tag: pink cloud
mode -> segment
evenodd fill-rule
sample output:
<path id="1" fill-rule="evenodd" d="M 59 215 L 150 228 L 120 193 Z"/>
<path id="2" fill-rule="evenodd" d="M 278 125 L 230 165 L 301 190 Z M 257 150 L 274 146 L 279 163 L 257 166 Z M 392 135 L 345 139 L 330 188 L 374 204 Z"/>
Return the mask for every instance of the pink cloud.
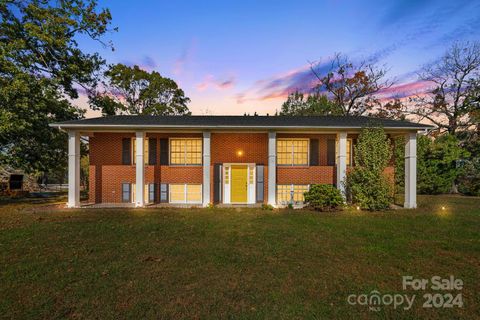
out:
<path id="1" fill-rule="evenodd" d="M 428 81 L 419 80 L 415 80 L 415 81 L 398 84 L 382 90 L 376 94 L 376 97 L 382 100 L 387 100 L 397 98 L 405 98 L 416 95 L 425 93 L 432 88 L 432 83 Z"/>
<path id="2" fill-rule="evenodd" d="M 196 39 L 192 39 L 189 45 L 184 48 L 181 54 L 176 60 L 174 64 L 173 73 L 176 75 L 180 75 L 183 73 L 185 66 L 186 65 L 190 62 L 195 54 L 197 45 L 197 43 Z"/>
<path id="3" fill-rule="evenodd" d="M 231 88 L 235 85 L 235 77 L 231 76 L 225 79 L 217 79 L 212 75 L 207 75 L 204 80 L 196 85 L 197 90 L 199 91 L 203 91 L 208 89 L 211 88 L 218 90 L 227 90 Z"/>

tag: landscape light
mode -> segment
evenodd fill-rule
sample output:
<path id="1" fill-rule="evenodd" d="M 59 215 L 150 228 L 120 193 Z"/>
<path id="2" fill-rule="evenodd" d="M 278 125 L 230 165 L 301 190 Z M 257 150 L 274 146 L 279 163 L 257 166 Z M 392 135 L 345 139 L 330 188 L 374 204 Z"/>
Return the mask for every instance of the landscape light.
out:
<path id="1" fill-rule="evenodd" d="M 355 208 L 358 210 L 362 209 L 358 206 Z"/>
<path id="2" fill-rule="evenodd" d="M 444 206 L 441 207 L 442 210 L 446 210 L 446 207 Z"/>

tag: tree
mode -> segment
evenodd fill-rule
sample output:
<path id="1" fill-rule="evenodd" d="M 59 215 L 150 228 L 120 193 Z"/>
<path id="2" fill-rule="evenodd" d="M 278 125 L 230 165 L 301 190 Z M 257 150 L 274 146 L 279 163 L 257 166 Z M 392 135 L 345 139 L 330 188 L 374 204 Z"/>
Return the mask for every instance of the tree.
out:
<path id="1" fill-rule="evenodd" d="M 104 62 L 98 54 L 86 54 L 79 49 L 76 38 L 81 35 L 99 42 L 106 46 L 110 45 L 101 41 L 101 37 L 107 32 L 112 17 L 107 9 L 99 10 L 95 1 L 81 0 L 42 1 L 38 0 L 22 1 L 9 1 L 1 0 L 0 6 L 0 162 L 22 169 L 28 173 L 38 171 L 46 171 L 66 165 L 66 134 L 49 127 L 49 123 L 79 118 L 83 115 L 82 110 L 72 105 L 70 101 L 78 97 L 78 87 L 88 88 L 95 85 L 97 73 Z"/>
<path id="2" fill-rule="evenodd" d="M 362 208 L 370 210 L 379 210 L 388 208 L 393 199 L 392 183 L 384 172 L 392 156 L 392 148 L 390 142 L 382 127 L 371 127 L 363 128 L 358 138 L 358 141 L 354 149 L 354 157 L 356 166 L 347 172 L 346 184 L 347 196 L 353 204 L 359 205 Z"/>
<path id="3" fill-rule="evenodd" d="M 100 110 L 106 115 L 119 114 L 170 115 L 190 115 L 187 105 L 190 100 L 172 79 L 162 77 L 159 72 L 153 71 L 150 73 L 136 66 L 132 67 L 120 64 L 110 66 L 104 74 L 106 80 L 103 82 L 104 92 L 92 92 L 90 95 L 90 103 L 93 109 Z"/>
<path id="4" fill-rule="evenodd" d="M 473 42 L 459 43 L 457 42 L 446 52 L 439 62 L 424 67 L 419 75 L 420 80 L 429 82 L 433 85 L 426 95 L 419 95 L 411 99 L 415 107 L 406 109 L 404 113 L 416 115 L 421 118 L 419 120 L 427 119 L 436 125 L 440 131 L 446 131 L 451 134 L 455 134 L 459 131 L 468 129 L 475 124 L 473 115 L 479 108 L 480 60 L 480 42 Z"/>
<path id="5" fill-rule="evenodd" d="M 321 64 L 311 64 L 311 70 L 318 80 L 317 89 L 321 91 L 325 91 L 332 99 L 334 104 L 341 107 L 343 115 L 352 115 L 357 116 L 366 114 L 370 112 L 378 102 L 374 95 L 381 90 L 391 86 L 392 82 L 384 79 L 387 72 L 386 68 L 369 61 L 363 61 L 356 64 L 351 61 L 347 56 L 337 53 L 331 63 L 330 69 L 325 74 L 321 73 Z"/>
<path id="6" fill-rule="evenodd" d="M 463 170 L 460 162 L 469 156 L 469 152 L 460 147 L 458 140 L 455 136 L 448 134 L 438 136 L 434 141 L 431 137 L 420 135 L 417 139 L 417 192 L 423 194 L 438 194 L 452 192 L 456 192 L 455 182 L 462 176 Z M 395 167 L 396 183 L 402 188 L 404 183 L 403 179 L 404 175 L 404 140 L 400 139 L 396 141 L 395 160 Z"/>
<path id="7" fill-rule="evenodd" d="M 330 115 L 342 115 L 342 109 L 329 100 L 327 96 L 317 93 L 313 93 L 308 95 L 304 95 L 303 93 L 296 91 L 288 96 L 287 100 L 283 103 L 279 115 L 284 115 L 291 116 L 296 115 L 307 116 Z"/>

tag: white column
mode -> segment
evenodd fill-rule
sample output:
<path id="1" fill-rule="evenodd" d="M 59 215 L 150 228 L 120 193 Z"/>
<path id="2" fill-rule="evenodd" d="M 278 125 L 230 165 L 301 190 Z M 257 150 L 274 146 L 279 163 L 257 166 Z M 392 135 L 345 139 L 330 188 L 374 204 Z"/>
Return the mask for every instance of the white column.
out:
<path id="1" fill-rule="evenodd" d="M 67 207 L 71 208 L 75 208 L 80 206 L 80 136 L 79 132 L 75 131 L 68 131 L 68 200 Z"/>
<path id="2" fill-rule="evenodd" d="M 267 200 L 269 205 L 276 206 L 276 132 L 269 132 L 268 135 L 268 198 Z"/>
<path id="3" fill-rule="evenodd" d="M 347 165 L 346 167 L 347 147 L 347 132 L 341 132 L 337 134 L 338 152 L 336 161 L 337 189 L 339 189 L 345 197 L 345 183 L 344 185 L 346 175 L 346 171 Z"/>
<path id="4" fill-rule="evenodd" d="M 417 173 L 416 165 L 417 159 L 417 151 L 416 132 L 406 134 L 405 157 L 405 197 L 404 208 L 417 208 L 416 199 L 416 185 L 417 181 L 416 177 Z"/>
<path id="5" fill-rule="evenodd" d="M 203 132 L 203 184 L 202 188 L 203 192 L 203 206 L 206 207 L 210 202 L 210 174 L 211 158 L 210 154 L 211 146 L 211 133 L 206 131 L 207 132 Z"/>
<path id="6" fill-rule="evenodd" d="M 144 191 L 145 189 L 145 184 L 144 173 L 145 169 L 144 156 L 144 143 L 145 133 L 142 131 L 136 131 L 136 152 L 135 156 L 136 166 L 136 182 L 135 189 L 136 187 L 135 198 L 135 207 L 143 207 L 145 203 L 144 199 L 145 199 Z"/>

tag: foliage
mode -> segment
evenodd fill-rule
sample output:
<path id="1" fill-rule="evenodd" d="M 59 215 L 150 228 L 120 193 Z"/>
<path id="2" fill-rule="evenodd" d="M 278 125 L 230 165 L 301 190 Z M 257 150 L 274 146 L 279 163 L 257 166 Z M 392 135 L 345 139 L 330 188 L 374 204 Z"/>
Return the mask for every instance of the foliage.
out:
<path id="1" fill-rule="evenodd" d="M 27 172 L 46 171 L 66 166 L 66 134 L 49 127 L 49 123 L 82 117 L 82 110 L 72 105 L 71 100 L 78 97 L 78 87 L 88 88 L 96 85 L 96 75 L 104 61 L 96 54 L 87 54 L 78 49 L 77 39 L 80 35 L 97 41 L 107 32 L 111 17 L 108 9 L 97 11 L 96 2 L 88 0 L 38 1 L 0 1 L 0 162 L 23 169 Z"/>
<path id="2" fill-rule="evenodd" d="M 263 210 L 272 211 L 274 209 L 272 205 L 268 204 L 262 204 L 261 209 Z"/>
<path id="3" fill-rule="evenodd" d="M 467 161 L 463 169 L 463 174 L 459 178 L 459 185 L 458 187 L 460 192 L 466 195 L 480 196 L 480 157 L 477 157 Z"/>
<path id="4" fill-rule="evenodd" d="M 93 91 L 90 95 L 90 103 L 93 110 L 101 110 L 104 115 L 111 115 L 119 113 L 128 114 L 159 115 L 186 115 L 190 114 L 187 105 L 190 100 L 172 79 L 162 77 L 157 71 L 148 72 L 137 66 L 130 67 L 123 64 L 111 65 L 104 75 L 106 79 L 103 84 L 105 91 L 101 93 Z"/>
<path id="5" fill-rule="evenodd" d="M 359 205 L 362 209 L 375 210 L 387 209 L 393 198 L 392 184 L 385 174 L 384 171 L 392 157 L 392 149 L 390 141 L 382 128 L 370 126 L 361 130 L 354 152 L 355 166 L 347 172 L 346 184 L 347 196 L 352 203 Z"/>
<path id="6" fill-rule="evenodd" d="M 347 191 L 353 204 L 360 206 L 360 208 L 374 211 L 379 210 L 387 209 L 393 200 L 393 193 L 391 181 L 383 174 L 377 174 L 362 167 L 358 167 L 350 171 L 347 175 Z"/>
<path id="7" fill-rule="evenodd" d="M 333 115 L 342 115 L 342 109 L 337 105 L 328 99 L 328 97 L 324 95 L 318 93 L 314 93 L 306 96 L 302 93 L 296 91 L 288 96 L 287 100 L 283 103 L 279 115 L 294 116 L 299 116 L 297 115 L 306 116 Z"/>
<path id="8" fill-rule="evenodd" d="M 80 160 L 80 177 L 81 185 L 85 186 L 84 187 L 84 190 L 88 190 L 89 188 L 89 156 L 87 155 L 83 155 Z"/>
<path id="9" fill-rule="evenodd" d="M 330 211 L 339 209 L 343 205 L 344 201 L 342 195 L 338 189 L 331 185 L 320 184 L 310 186 L 309 191 L 304 194 L 305 200 L 309 207 L 315 210 L 322 211 Z"/>
<path id="10" fill-rule="evenodd" d="M 320 91 L 324 91 L 332 96 L 334 104 L 341 107 L 343 115 L 362 115 L 370 112 L 379 103 L 373 94 L 392 85 L 391 82 L 384 79 L 387 71 L 385 67 L 376 65 L 373 61 L 362 61 L 358 63 L 353 63 L 347 56 L 337 53 L 332 60 L 330 68 L 326 73 L 322 72 L 324 65 L 320 64 L 312 65 L 311 69 L 318 81 L 316 88 Z"/>
<path id="11" fill-rule="evenodd" d="M 417 192 L 421 194 L 437 194 L 450 192 L 455 182 L 462 173 L 463 169 L 459 164 L 459 161 L 469 156 L 469 153 L 459 145 L 458 139 L 452 135 L 446 134 L 440 136 L 434 140 L 429 137 L 421 135 L 417 137 Z M 404 166 L 404 141 L 400 140 L 396 145 L 395 156 L 395 166 L 396 183 L 403 188 Z"/>

